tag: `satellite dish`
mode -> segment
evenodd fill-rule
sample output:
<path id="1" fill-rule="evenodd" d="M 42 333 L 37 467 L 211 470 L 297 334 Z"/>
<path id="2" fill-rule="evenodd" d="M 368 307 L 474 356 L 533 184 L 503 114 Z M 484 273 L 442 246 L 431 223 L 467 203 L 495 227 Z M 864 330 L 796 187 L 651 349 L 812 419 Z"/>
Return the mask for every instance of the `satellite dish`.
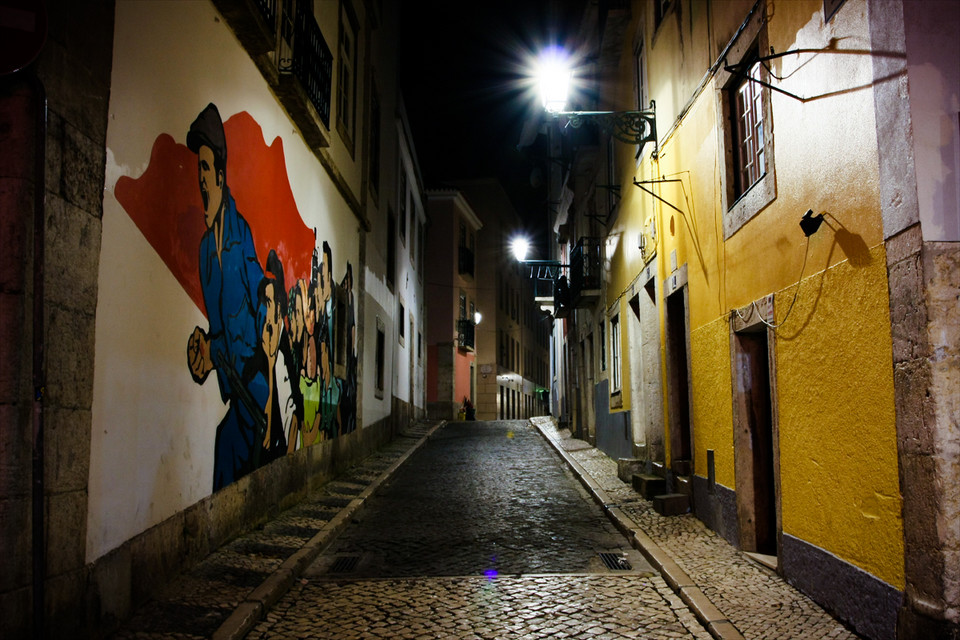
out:
<path id="1" fill-rule="evenodd" d="M 19 71 L 34 61 L 44 46 L 47 35 L 47 13 L 43 2 L 36 0 L 0 0 L 0 75 L 7 75 Z"/>

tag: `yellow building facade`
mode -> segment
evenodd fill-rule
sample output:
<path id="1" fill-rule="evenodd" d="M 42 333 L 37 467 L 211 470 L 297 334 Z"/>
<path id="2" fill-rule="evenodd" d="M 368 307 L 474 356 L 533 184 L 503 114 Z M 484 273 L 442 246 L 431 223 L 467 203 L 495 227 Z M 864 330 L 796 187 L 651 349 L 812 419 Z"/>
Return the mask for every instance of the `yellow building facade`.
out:
<path id="1" fill-rule="evenodd" d="M 604 441 L 604 424 L 632 423 L 633 453 L 666 478 L 671 491 L 689 496 L 692 512 L 730 541 L 759 558 L 867 637 L 903 637 L 955 628 L 958 600 L 951 589 L 957 535 L 925 544 L 922 532 L 950 525 L 955 490 L 928 490 L 938 506 L 922 516 L 905 500 L 924 496 L 926 481 L 948 481 L 957 463 L 948 453 L 957 425 L 948 382 L 957 370 L 956 358 L 923 380 L 945 417 L 925 425 L 937 443 L 926 453 L 915 450 L 905 432 L 918 399 L 902 372 L 911 361 L 897 357 L 904 330 L 898 318 L 902 255 L 931 255 L 956 266 L 956 238 L 926 233 L 922 179 L 896 176 L 899 157 L 888 133 L 891 103 L 913 96 L 908 82 L 918 87 L 919 56 L 905 49 L 921 28 L 926 10 L 914 3 L 751 0 L 722 2 L 675 0 L 668 2 L 633 2 L 600 18 L 619 43 L 602 42 L 602 58 L 592 79 L 595 102 L 578 108 L 655 111 L 656 142 L 640 146 L 613 142 L 604 167 L 619 187 L 620 199 L 604 230 L 604 283 L 602 301 L 578 326 L 613 352 L 600 366 L 592 349 L 578 352 L 603 382 L 596 386 L 596 441 Z M 937 324 L 936 304 L 921 290 L 928 329 Z M 912 188 L 921 194 L 913 220 L 901 203 Z M 929 277 L 956 293 L 956 277 L 941 269 Z M 897 134 L 913 146 L 918 167 L 924 150 L 912 141 L 908 118 Z M 653 331 L 659 347 L 658 358 L 642 352 Z M 956 203 L 948 200 L 939 218 L 956 217 Z M 932 66 L 951 83 L 950 62 Z M 955 355 L 956 339 L 947 336 L 940 348 Z M 589 194 L 603 178 L 572 187 Z M 664 430 L 660 450 L 650 440 L 657 428 Z M 918 471 L 921 452 L 935 471 Z M 919 574 L 939 571 L 938 587 Z M 655 309 L 655 324 L 644 318 L 644 308 Z M 948 24 L 957 10 L 943 6 Z"/>

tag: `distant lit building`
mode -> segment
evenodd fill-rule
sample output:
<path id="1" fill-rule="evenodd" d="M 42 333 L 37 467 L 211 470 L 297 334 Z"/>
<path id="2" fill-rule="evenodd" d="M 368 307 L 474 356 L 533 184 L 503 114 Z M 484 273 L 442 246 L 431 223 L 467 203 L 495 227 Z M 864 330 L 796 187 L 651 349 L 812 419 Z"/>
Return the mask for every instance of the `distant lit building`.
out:
<path id="1" fill-rule="evenodd" d="M 426 279 L 425 288 L 428 321 L 427 340 L 427 406 L 429 416 L 434 419 L 454 419 L 468 398 L 472 404 L 476 402 L 475 382 L 477 349 L 476 336 L 477 321 L 483 316 L 478 303 L 478 280 L 476 252 L 477 236 L 482 224 L 461 193 L 455 190 L 427 191 L 427 208 L 431 221 L 427 236 Z"/>

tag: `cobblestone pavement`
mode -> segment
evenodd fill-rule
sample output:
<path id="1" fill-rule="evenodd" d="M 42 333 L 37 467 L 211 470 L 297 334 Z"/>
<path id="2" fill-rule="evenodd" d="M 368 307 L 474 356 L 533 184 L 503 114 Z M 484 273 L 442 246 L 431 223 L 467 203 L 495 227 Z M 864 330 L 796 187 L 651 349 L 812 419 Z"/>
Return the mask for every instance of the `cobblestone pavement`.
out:
<path id="1" fill-rule="evenodd" d="M 375 638 L 425 639 L 596 638 L 607 640 L 626 638 L 711 638 L 692 613 L 604 516 L 531 424 L 526 421 L 450 423 L 417 452 L 367 505 L 357 522 L 342 533 L 247 637 L 252 638 L 326 638 L 344 640 Z M 603 552 L 626 556 L 631 569 L 608 568 L 597 555 Z"/>
<path id="2" fill-rule="evenodd" d="M 488 579 L 482 576 L 343 581 L 301 581 L 246 638 L 251 639 L 284 638 L 309 638 L 347 640 L 382 638 L 413 640 L 428 639 L 480 640 L 590 638 L 605 640 L 628 638 L 710 638 L 679 598 L 659 577 L 598 575 L 542 575 Z"/>
<path id="3" fill-rule="evenodd" d="M 135 638 L 145 640 L 183 638 L 210 638 L 254 589 L 259 586 L 280 567 L 282 563 L 299 550 L 329 522 L 356 496 L 420 441 L 435 424 L 420 423 L 412 426 L 399 437 L 296 506 L 286 511 L 263 526 L 236 539 L 213 553 L 195 567 L 167 585 L 148 603 L 139 609 L 113 636 L 117 640 Z"/>
<path id="4" fill-rule="evenodd" d="M 361 558 L 348 577 L 460 576 L 486 574 L 577 573 L 603 569 L 598 552 L 624 553 L 633 551 L 629 542 L 604 515 L 535 428 L 523 421 L 479 422 L 451 422 L 435 434 L 368 503 L 354 524 L 344 530 L 317 564 L 339 557 Z M 643 570 L 653 573 L 653 568 L 636 553 Z"/>
<path id="5" fill-rule="evenodd" d="M 550 418 L 533 418 L 534 422 L 550 437 L 560 441 L 563 447 L 635 523 L 689 575 L 709 599 L 746 638 L 767 639 L 798 638 L 858 638 L 815 603 L 772 572 L 756 564 L 690 514 L 667 517 L 662 516 L 628 484 L 618 479 L 616 462 L 599 450 L 580 440 L 572 439 L 568 430 L 559 431 Z"/>

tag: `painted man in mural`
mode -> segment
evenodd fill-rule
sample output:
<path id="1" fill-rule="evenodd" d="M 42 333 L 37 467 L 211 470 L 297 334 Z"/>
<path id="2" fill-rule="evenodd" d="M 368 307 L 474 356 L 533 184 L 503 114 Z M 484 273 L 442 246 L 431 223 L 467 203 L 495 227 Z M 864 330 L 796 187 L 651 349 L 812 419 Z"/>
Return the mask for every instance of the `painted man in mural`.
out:
<path id="1" fill-rule="evenodd" d="M 187 353 L 190 372 L 197 383 L 202 384 L 212 370 L 216 370 L 221 397 L 229 407 L 216 432 L 213 489 L 218 490 L 253 470 L 260 464 L 261 444 L 266 432 L 266 417 L 263 411 L 268 399 L 263 386 L 245 384 L 242 375 L 247 364 L 261 348 L 258 326 L 258 288 L 264 275 L 256 254 L 250 227 L 238 210 L 226 182 L 227 147 L 222 121 L 216 106 L 211 103 L 198 116 L 191 126 L 187 136 L 187 147 L 198 155 L 198 178 L 206 227 L 200 243 L 200 281 L 209 323 L 207 332 L 197 326 L 188 340 Z"/>
<path id="2" fill-rule="evenodd" d="M 287 312 L 287 302 L 282 263 L 272 248 L 268 255 L 265 273 L 258 287 L 260 339 L 260 349 L 244 368 L 242 379 L 257 398 L 267 395 L 263 410 L 266 420 L 266 427 L 261 446 L 263 450 L 259 462 L 264 464 L 286 453 L 286 443 L 284 421 L 286 402 L 290 395 L 286 366 L 286 362 L 289 357 L 289 340 L 284 328 L 283 319 Z"/>

